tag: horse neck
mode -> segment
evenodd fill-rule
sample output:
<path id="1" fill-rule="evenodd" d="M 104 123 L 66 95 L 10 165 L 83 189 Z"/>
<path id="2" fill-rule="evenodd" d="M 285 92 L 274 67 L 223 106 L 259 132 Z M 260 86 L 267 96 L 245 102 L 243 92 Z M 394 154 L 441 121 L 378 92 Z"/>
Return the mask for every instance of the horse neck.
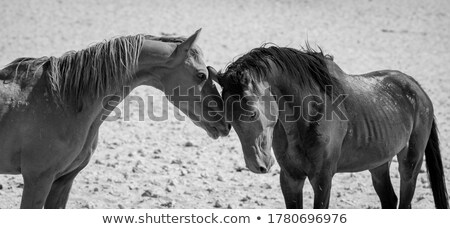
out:
<path id="1" fill-rule="evenodd" d="M 100 126 L 108 115 L 114 111 L 117 105 L 123 101 L 135 88 L 142 85 L 151 86 L 162 91 L 163 91 L 163 87 L 161 81 L 161 75 L 158 70 L 153 71 L 149 69 L 150 70 L 140 70 L 133 75 L 130 80 L 126 81 L 121 85 L 117 87 L 115 87 L 116 89 L 112 91 L 105 92 L 94 98 L 87 96 L 84 99 L 83 103 L 84 105 L 82 110 L 78 114 L 79 116 L 86 117 L 92 120 L 95 126 Z"/>
<path id="2" fill-rule="evenodd" d="M 84 67 L 87 71 L 76 70 L 81 67 L 80 63 L 86 62 L 90 66 L 105 66 L 101 61 L 96 62 L 90 58 L 83 58 L 86 51 L 75 52 L 66 54 L 59 58 L 50 58 L 50 87 L 55 96 L 57 103 L 61 103 L 65 108 L 63 110 L 67 115 L 80 117 L 95 122 L 95 118 L 104 114 L 110 113 L 133 89 L 141 85 L 148 85 L 156 88 L 162 90 L 161 77 L 161 66 L 166 63 L 167 59 L 176 47 L 176 44 L 158 41 L 144 40 L 142 46 L 139 45 L 139 38 L 136 41 L 136 47 L 130 47 L 121 52 L 125 57 L 118 54 L 111 57 L 117 63 L 109 67 L 96 68 Z M 93 51 L 98 52 L 100 56 L 104 56 L 109 57 L 99 48 L 95 49 L 96 45 Z M 105 104 L 109 105 L 110 111 L 104 111 Z M 118 49 L 123 46 L 114 43 L 110 45 L 121 46 Z M 106 73 L 101 71 L 109 71 Z"/>
<path id="3" fill-rule="evenodd" d="M 145 40 L 138 58 L 138 65 L 131 77 L 121 85 L 117 86 L 114 91 L 110 91 L 95 98 L 94 101 L 88 102 L 91 106 L 85 111 L 89 114 L 90 113 L 96 115 L 97 121 L 109 114 L 117 105 L 121 102 L 137 87 L 143 85 L 153 87 L 163 92 L 164 92 L 164 78 L 170 75 L 170 72 L 168 72 L 167 61 L 177 46 L 175 43 L 165 42 L 154 40 Z M 104 109 L 107 105 L 108 109 Z"/>
<path id="4" fill-rule="evenodd" d="M 151 86 L 159 90 L 164 91 L 163 78 L 171 73 L 168 74 L 167 70 L 171 68 L 167 62 L 171 55 L 177 47 L 176 43 L 165 42 L 154 40 L 145 40 L 140 55 L 139 54 L 138 68 L 133 78 L 131 83 L 133 87 L 144 85 Z"/>
<path id="5" fill-rule="evenodd" d="M 112 94 L 121 96 L 121 101 L 135 88 L 142 85 L 151 86 L 162 91 L 163 89 L 162 79 L 167 73 L 167 68 L 166 63 L 171 54 L 177 46 L 175 43 L 165 42 L 153 40 L 145 40 L 140 51 L 138 59 L 137 67 L 131 77 L 121 85 L 114 91 L 108 92 L 108 94 L 102 96 L 107 96 Z"/>
<path id="6" fill-rule="evenodd" d="M 98 128 L 103 122 L 108 115 L 115 109 L 117 105 L 123 101 L 125 97 L 129 95 L 129 94 L 134 88 L 129 85 L 125 85 L 113 91 L 106 92 L 98 96 L 94 97 L 87 96 L 83 98 L 83 104 L 82 108 L 76 107 L 72 107 L 68 109 L 65 109 L 66 113 L 73 115 L 81 119 L 89 120 L 88 123 L 91 123 Z"/>
<path id="7" fill-rule="evenodd" d="M 327 58 L 326 63 L 327 67 L 330 74 L 338 78 L 342 76 L 346 76 L 348 74 L 342 70 L 333 60 L 328 60 Z"/>
<path id="8" fill-rule="evenodd" d="M 142 47 L 139 57 L 139 70 L 155 68 L 165 64 L 170 56 L 174 51 L 178 45 L 175 43 L 165 42 L 154 40 L 145 40 Z"/>
<path id="9" fill-rule="evenodd" d="M 271 89 L 271 93 L 275 95 L 279 110 L 278 115 L 278 120 L 282 125 L 286 133 L 286 135 L 290 143 L 297 143 L 301 146 L 304 138 L 306 138 L 308 133 L 307 132 L 312 122 L 309 116 L 307 104 L 312 99 L 324 100 L 328 99 L 324 93 L 311 88 L 306 88 L 294 81 L 294 79 L 287 76 L 279 76 L 275 81 L 272 77 L 270 81 Z"/>

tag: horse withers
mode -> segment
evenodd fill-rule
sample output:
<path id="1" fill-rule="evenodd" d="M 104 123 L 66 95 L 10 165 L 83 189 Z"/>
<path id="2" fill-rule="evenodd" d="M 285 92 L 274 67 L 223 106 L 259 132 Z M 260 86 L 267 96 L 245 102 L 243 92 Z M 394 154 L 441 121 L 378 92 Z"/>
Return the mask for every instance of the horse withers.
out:
<path id="1" fill-rule="evenodd" d="M 230 126 L 221 119 L 222 106 L 219 93 L 212 82 L 207 67 L 204 63 L 201 49 L 195 44 L 199 31 L 188 38 L 172 37 L 158 37 L 146 35 L 119 37 L 92 46 L 84 50 L 69 52 L 60 57 L 19 58 L 0 70 L 0 163 L 0 174 L 22 174 L 24 181 L 24 188 L 20 208 L 65 208 L 74 178 L 88 163 L 97 145 L 99 127 L 115 106 L 137 86 L 146 85 L 154 87 L 164 92 L 167 97 L 197 125 L 206 130 L 209 135 L 214 138 L 228 134 Z"/>
<path id="2" fill-rule="evenodd" d="M 436 208 L 448 208 L 448 199 L 432 102 L 418 83 L 411 77 L 398 71 L 387 70 L 373 72 L 362 75 L 350 75 L 343 72 L 330 56 L 314 50 L 308 46 L 301 50 L 276 46 L 256 48 L 241 57 L 227 67 L 225 72 L 213 75 L 223 88 L 222 96 L 225 104 L 225 118 L 235 129 L 241 142 L 246 164 L 251 171 L 258 173 L 267 173 L 273 163 L 270 151 L 271 146 L 281 169 L 280 174 L 281 187 L 287 208 L 303 208 L 302 191 L 305 179 L 308 178 L 314 191 L 314 208 L 328 208 L 333 175 L 337 173 L 370 170 L 374 187 L 380 199 L 382 208 L 410 208 L 424 154 Z M 394 155 L 398 158 L 400 177 L 400 199 L 399 204 L 390 179 L 389 168 Z"/>

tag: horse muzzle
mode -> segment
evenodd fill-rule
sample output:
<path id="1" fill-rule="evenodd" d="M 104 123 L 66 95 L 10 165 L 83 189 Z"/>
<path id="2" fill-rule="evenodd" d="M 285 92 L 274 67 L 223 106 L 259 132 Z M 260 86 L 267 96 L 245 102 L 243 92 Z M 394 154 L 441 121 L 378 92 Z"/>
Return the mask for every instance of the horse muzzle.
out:
<path id="1" fill-rule="evenodd" d="M 270 151 L 268 152 L 263 152 L 257 147 L 252 146 L 249 150 L 252 151 L 250 155 L 254 155 L 254 160 L 247 160 L 247 156 L 245 160 L 247 168 L 254 173 L 260 174 L 264 174 L 270 172 L 271 167 L 273 166 L 275 161 L 271 155 Z M 245 154 L 243 155 L 249 155 L 247 154 L 243 153 Z"/>

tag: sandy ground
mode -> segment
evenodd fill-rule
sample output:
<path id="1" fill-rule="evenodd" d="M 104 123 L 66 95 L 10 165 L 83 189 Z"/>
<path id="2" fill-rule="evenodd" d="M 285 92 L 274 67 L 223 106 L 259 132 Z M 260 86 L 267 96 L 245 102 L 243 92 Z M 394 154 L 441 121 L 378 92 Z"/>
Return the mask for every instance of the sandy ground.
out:
<path id="1" fill-rule="evenodd" d="M 303 0 L 281 1 L 190 1 L 175 0 L 149 1 L 44 1 L 21 0 L 17 1 L 0 1 L 0 66 L 4 65 L 18 57 L 59 55 L 68 50 L 85 48 L 89 44 L 120 35 L 143 33 L 156 35 L 167 34 L 189 35 L 199 28 L 204 28 L 198 43 L 205 53 L 207 63 L 219 69 L 223 67 L 235 57 L 266 42 L 273 42 L 282 46 L 297 47 L 307 39 L 313 44 L 317 44 L 335 57 L 335 61 L 348 73 L 360 73 L 383 69 L 397 69 L 415 77 L 423 86 L 433 100 L 439 127 L 448 189 L 450 189 L 450 75 L 450 2 L 446 0 L 423 1 L 419 0 L 375 1 L 348 0 L 332 1 L 311 1 Z M 169 120 L 163 122 L 139 121 L 137 117 L 138 105 L 132 104 L 132 121 L 105 122 L 100 130 L 99 146 L 89 165 L 76 177 L 68 205 L 71 208 L 285 208 L 278 181 L 279 167 L 275 166 L 270 174 L 258 175 L 246 170 L 239 141 L 235 132 L 224 138 L 213 140 L 189 121 L 178 121 L 171 115 Z M 330 208 L 379 208 L 380 204 L 372 186 L 369 172 L 337 174 L 333 181 Z M 21 176 L 0 175 L 0 208 L 15 208 L 19 206 L 23 184 Z M 432 197 L 424 167 L 418 179 L 416 192 L 413 201 L 413 208 L 434 208 Z M 153 109 L 157 115 L 163 110 L 161 93 L 152 88 L 140 87 L 132 93 L 144 97 L 153 96 L 153 106 L 146 105 L 145 109 Z M 305 207 L 311 208 L 313 197 L 311 187 L 307 182 L 304 189 Z M 398 194 L 400 184 L 395 159 L 391 171 L 394 187 Z M 173 114 L 173 105 L 168 108 Z"/>

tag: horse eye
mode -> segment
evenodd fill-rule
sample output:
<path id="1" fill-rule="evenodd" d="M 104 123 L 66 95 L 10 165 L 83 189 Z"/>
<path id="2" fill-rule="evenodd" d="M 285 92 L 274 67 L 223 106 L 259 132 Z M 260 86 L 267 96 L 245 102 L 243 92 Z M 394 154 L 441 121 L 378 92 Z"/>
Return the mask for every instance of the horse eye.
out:
<path id="1" fill-rule="evenodd" d="M 206 74 L 202 73 L 198 73 L 197 76 L 201 81 L 202 79 L 202 81 L 206 79 Z"/>
<path id="2" fill-rule="evenodd" d="M 250 118 L 252 120 L 256 119 L 258 115 L 258 113 L 259 112 L 255 111 L 251 113 Z"/>

